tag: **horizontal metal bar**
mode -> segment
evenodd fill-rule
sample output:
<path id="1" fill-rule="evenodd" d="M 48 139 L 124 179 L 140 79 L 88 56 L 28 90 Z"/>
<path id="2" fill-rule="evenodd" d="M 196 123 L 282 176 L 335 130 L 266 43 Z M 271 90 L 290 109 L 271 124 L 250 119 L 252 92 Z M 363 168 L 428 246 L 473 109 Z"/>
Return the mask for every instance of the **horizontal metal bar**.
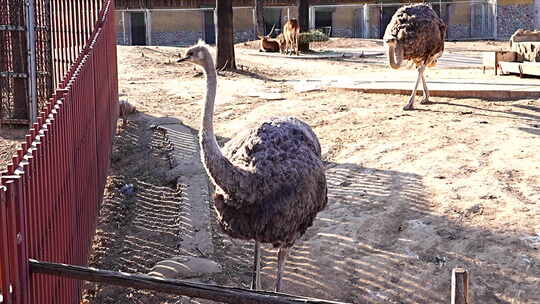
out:
<path id="1" fill-rule="evenodd" d="M 11 125 L 27 125 L 29 124 L 29 120 L 25 119 L 0 119 L 0 125 L 4 124 Z"/>
<path id="2" fill-rule="evenodd" d="M 8 72 L 0 72 L 0 77 L 20 78 L 26 78 L 28 77 L 26 73 L 22 73 Z"/>
<path id="3" fill-rule="evenodd" d="M 26 28 L 22 26 L 12 25 L 0 25 L 0 31 L 25 31 L 26 29 Z"/>
<path id="4" fill-rule="evenodd" d="M 105 283 L 121 286 L 159 291 L 167 293 L 211 300 L 225 303 L 236 304 L 321 304 L 343 304 L 345 303 L 279 293 L 252 290 L 199 283 L 170 279 L 165 279 L 148 275 L 130 274 L 72 265 L 45 262 L 29 259 L 30 269 L 32 273 L 39 273 L 59 276 L 82 280 Z"/>

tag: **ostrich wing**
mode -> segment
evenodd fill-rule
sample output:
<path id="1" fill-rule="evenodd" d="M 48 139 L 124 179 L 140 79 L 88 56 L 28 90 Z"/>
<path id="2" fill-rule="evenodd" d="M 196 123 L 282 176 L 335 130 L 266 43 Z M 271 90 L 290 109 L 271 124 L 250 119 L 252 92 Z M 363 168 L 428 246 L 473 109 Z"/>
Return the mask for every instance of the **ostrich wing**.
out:
<path id="1" fill-rule="evenodd" d="M 293 118 L 275 118 L 263 123 L 258 127 L 247 130 L 232 139 L 223 147 L 222 152 L 236 171 L 240 173 L 242 180 L 235 183 L 235 189 L 222 189 L 224 195 L 232 200 L 228 203 L 240 206 L 257 202 L 263 198 L 278 194 L 286 195 L 291 187 L 296 187 L 305 175 L 309 176 L 313 170 L 318 170 L 323 167 L 320 158 L 320 145 L 316 136 L 307 124 Z"/>
<path id="2" fill-rule="evenodd" d="M 305 124 L 293 119 L 275 119 L 264 123 L 257 128 L 248 130 L 227 143 L 223 149 L 223 153 L 231 165 L 241 172 L 246 179 L 236 184 L 238 188 L 217 189 L 214 200 L 219 222 L 223 230 L 233 238 L 254 239 L 264 243 L 271 243 L 275 246 L 291 246 L 297 238 L 301 236 L 312 223 L 316 216 L 327 204 L 327 187 L 324 167 L 320 158 L 320 146 L 313 132 Z"/>

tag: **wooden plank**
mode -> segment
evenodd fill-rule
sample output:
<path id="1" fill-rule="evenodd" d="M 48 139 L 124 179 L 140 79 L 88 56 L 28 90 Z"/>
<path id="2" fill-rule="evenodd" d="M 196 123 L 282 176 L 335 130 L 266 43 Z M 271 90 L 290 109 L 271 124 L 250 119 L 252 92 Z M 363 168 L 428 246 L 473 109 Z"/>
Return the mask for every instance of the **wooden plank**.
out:
<path id="1" fill-rule="evenodd" d="M 521 63 L 517 62 L 498 62 L 499 65 L 503 74 L 508 74 L 512 73 L 519 74 L 521 73 L 520 66 Z"/>
<path id="2" fill-rule="evenodd" d="M 521 69 L 523 74 L 527 75 L 540 76 L 540 62 L 524 62 L 522 63 L 521 64 Z"/>
<path id="3" fill-rule="evenodd" d="M 318 299 L 271 292 L 250 290 L 239 288 L 227 287 L 169 279 L 165 279 L 148 275 L 132 274 L 102 270 L 97 269 L 71 265 L 45 262 L 29 259 L 30 269 L 32 273 L 39 273 L 53 275 L 75 279 L 104 283 L 121 286 L 134 288 L 151 290 L 190 297 L 199 298 L 233 304 L 345 304 L 339 302 L 322 300 Z"/>
<path id="4" fill-rule="evenodd" d="M 451 293 L 451 304 L 469 304 L 468 291 L 468 283 L 469 279 L 467 270 L 460 268 L 455 268 L 452 270 Z"/>

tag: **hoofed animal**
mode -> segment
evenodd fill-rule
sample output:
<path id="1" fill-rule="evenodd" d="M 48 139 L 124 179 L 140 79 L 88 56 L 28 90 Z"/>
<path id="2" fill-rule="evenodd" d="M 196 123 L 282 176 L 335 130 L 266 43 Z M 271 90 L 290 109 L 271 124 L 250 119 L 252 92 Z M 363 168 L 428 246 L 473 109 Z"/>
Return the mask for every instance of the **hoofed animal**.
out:
<path id="1" fill-rule="evenodd" d="M 283 28 L 283 36 L 285 41 L 285 45 L 282 49 L 282 53 L 299 55 L 299 34 L 300 30 L 298 22 L 296 19 L 291 19 L 287 21 Z"/>
<path id="2" fill-rule="evenodd" d="M 412 94 L 407 104 L 403 109 L 408 110 L 413 109 L 414 100 L 416 95 L 417 88 L 421 79 L 423 86 L 423 93 L 424 97 L 420 104 L 429 103 L 429 93 L 424 76 L 425 66 L 434 66 L 444 50 L 444 43 L 447 27 L 443 21 L 429 5 L 425 4 L 415 4 L 399 8 L 393 16 L 386 29 L 383 39 L 388 49 L 388 54 L 389 64 L 391 68 L 396 69 L 400 68 L 404 60 L 411 62 L 415 65 L 418 71 L 418 77 Z"/>
<path id="3" fill-rule="evenodd" d="M 178 61 L 188 61 L 202 67 L 206 76 L 207 86 L 199 136 L 202 158 L 206 171 L 215 187 L 214 204 L 220 226 L 226 234 L 234 238 L 255 241 L 255 251 L 252 289 L 260 289 L 260 243 L 269 243 L 278 248 L 278 269 L 275 290 L 280 291 L 285 261 L 289 250 L 297 239 L 301 237 L 312 224 L 318 212 L 324 209 L 327 204 L 327 187 L 324 167 L 321 158 L 321 148 L 318 138 L 307 124 L 293 117 L 271 119 L 263 122 L 256 127 L 246 130 L 230 140 L 221 150 L 214 135 L 213 118 L 217 79 L 214 62 L 206 45 L 200 41 L 198 45 L 192 47 L 186 52 L 186 56 Z"/>
<path id="4" fill-rule="evenodd" d="M 280 52 L 282 47 L 280 42 L 278 39 L 274 39 L 270 38 L 274 30 L 275 26 L 274 24 L 269 34 L 265 36 L 257 36 L 260 40 L 260 46 L 259 51 L 262 52 Z"/>
<path id="5" fill-rule="evenodd" d="M 124 100 L 120 100 L 119 103 L 119 117 L 122 118 L 122 126 L 126 126 L 128 119 L 127 120 L 128 115 L 136 112 L 136 107 L 129 103 L 128 101 Z"/>
<path id="6" fill-rule="evenodd" d="M 266 36 L 259 36 L 260 40 L 260 46 L 259 51 L 262 52 L 280 52 L 281 47 L 278 41 L 270 38 Z"/>

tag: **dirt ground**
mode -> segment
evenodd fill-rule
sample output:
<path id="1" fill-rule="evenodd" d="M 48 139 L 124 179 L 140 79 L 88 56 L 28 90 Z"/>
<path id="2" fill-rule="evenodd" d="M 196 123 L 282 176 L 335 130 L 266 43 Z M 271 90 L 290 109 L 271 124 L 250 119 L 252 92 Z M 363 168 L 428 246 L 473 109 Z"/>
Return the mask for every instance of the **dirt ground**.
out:
<path id="1" fill-rule="evenodd" d="M 415 111 L 402 112 L 407 96 L 335 91 L 295 92 L 291 82 L 323 75 L 367 79 L 374 73 L 386 73 L 390 77 L 410 77 L 414 72 L 398 74 L 379 64 L 356 62 L 270 58 L 247 55 L 250 45 L 237 47 L 238 73 L 220 72 L 215 116 L 216 132 L 222 144 L 243 128 L 255 125 L 270 116 L 283 115 L 297 116 L 311 125 L 321 141 L 329 188 L 329 204 L 301 240 L 297 242 L 286 265 L 283 292 L 353 303 L 449 303 L 450 273 L 455 266 L 465 267 L 471 272 L 470 287 L 472 303 L 540 303 L 540 143 L 540 101 L 531 99 L 500 101 L 472 99 L 432 98 L 432 105 L 418 105 Z M 149 127 L 153 118 L 174 117 L 197 133 L 205 78 L 189 64 L 174 64 L 174 56 L 185 50 L 171 47 L 120 47 L 118 51 L 121 98 L 133 103 L 139 111 L 119 133 L 115 141 L 112 170 L 100 216 L 91 265 L 105 269 L 147 273 L 158 260 L 181 254 L 202 255 L 196 252 L 185 252 L 176 245 L 188 229 L 181 216 L 186 203 L 181 189 L 163 180 L 163 172 L 168 169 L 166 158 L 170 149 L 160 132 Z M 223 235 L 211 220 L 214 253 L 208 257 L 223 265 L 223 273 L 202 277 L 198 281 L 249 287 L 252 256 L 250 243 L 233 240 Z M 84 303 L 204 303 L 184 298 L 88 283 Z M 454 69 L 445 67 L 428 70 L 428 81 L 442 75 L 453 77 L 465 75 L 488 79 L 480 68 Z M 263 260 L 263 288 L 272 289 L 276 268 L 275 251 L 266 247 Z M 457 53 L 503 46 L 494 42 L 451 43 Z M 378 42 L 340 39 L 331 42 L 335 48 L 378 48 Z M 129 182 L 135 185 L 135 194 L 127 195 L 120 189 Z M 280 98 L 257 98 L 253 92 L 275 96 Z"/>
<path id="2" fill-rule="evenodd" d="M 26 132 L 26 128 L 12 127 L 5 126 L 0 129 L 0 172 L 4 168 L 11 163 L 11 158 L 18 148 L 19 149 L 21 144 L 24 140 Z"/>

